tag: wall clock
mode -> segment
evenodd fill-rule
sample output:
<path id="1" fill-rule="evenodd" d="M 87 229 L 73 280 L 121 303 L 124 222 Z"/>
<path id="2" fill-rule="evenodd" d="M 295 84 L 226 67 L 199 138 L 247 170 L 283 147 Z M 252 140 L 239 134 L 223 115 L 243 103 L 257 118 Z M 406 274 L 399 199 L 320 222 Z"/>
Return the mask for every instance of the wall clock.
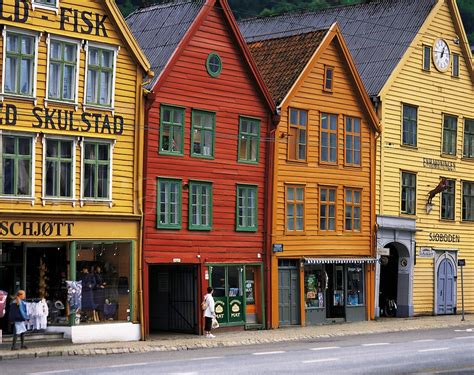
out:
<path id="1" fill-rule="evenodd" d="M 433 49 L 433 61 L 435 66 L 439 71 L 444 72 L 448 70 L 450 66 L 451 56 L 449 47 L 445 40 L 441 39 L 437 39 L 434 44 Z"/>

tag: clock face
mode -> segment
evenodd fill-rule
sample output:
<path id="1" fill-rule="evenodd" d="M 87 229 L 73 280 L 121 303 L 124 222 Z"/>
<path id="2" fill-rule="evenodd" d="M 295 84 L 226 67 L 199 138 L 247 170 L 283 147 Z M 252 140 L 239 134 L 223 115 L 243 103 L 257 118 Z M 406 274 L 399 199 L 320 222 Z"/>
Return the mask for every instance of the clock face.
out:
<path id="1" fill-rule="evenodd" d="M 439 71 L 444 72 L 448 70 L 450 66 L 450 61 L 451 57 L 449 48 L 446 42 L 442 39 L 437 39 L 434 44 L 433 49 L 433 59 L 435 66 Z"/>

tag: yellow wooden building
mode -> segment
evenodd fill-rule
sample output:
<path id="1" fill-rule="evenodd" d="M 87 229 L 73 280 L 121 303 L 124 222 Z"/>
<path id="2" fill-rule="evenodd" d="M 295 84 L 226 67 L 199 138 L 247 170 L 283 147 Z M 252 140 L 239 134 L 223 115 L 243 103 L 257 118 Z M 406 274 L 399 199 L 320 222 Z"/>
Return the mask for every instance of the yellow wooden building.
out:
<path id="1" fill-rule="evenodd" d="M 275 146 L 273 164 L 272 246 L 270 259 L 271 277 L 271 327 L 299 324 L 308 325 L 339 321 L 369 320 L 374 311 L 375 251 L 375 139 L 380 130 L 377 117 L 357 72 L 338 26 L 334 24 L 328 29 L 279 38 L 265 39 L 249 43 L 250 50 L 272 94 L 281 118 L 275 132 Z"/>
<path id="2" fill-rule="evenodd" d="M 12 293 L 19 289 L 25 289 L 30 303 L 37 303 L 44 299 L 49 305 L 48 331 L 63 332 L 75 342 L 140 339 L 139 301 L 141 289 L 139 274 L 141 240 L 142 192 L 141 172 L 144 125 L 144 101 L 142 80 L 151 74 L 148 63 L 129 31 L 114 1 L 31 0 L 0 0 L 0 15 L 2 35 L 0 39 L 0 205 L 0 288 Z M 77 281 L 82 281 L 82 298 L 67 299 L 76 286 Z"/>

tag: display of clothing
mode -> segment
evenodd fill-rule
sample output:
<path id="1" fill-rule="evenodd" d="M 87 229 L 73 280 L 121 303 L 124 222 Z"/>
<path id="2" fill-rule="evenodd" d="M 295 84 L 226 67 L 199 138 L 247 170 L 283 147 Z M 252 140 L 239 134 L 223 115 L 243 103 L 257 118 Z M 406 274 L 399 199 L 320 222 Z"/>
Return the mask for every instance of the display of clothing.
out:
<path id="1" fill-rule="evenodd" d="M 26 307 L 27 313 L 29 317 L 29 321 L 27 323 L 27 330 L 43 330 L 47 328 L 47 318 L 49 314 L 49 309 L 47 303 L 45 299 L 41 299 L 40 301 L 36 302 L 26 302 Z"/>
<path id="2" fill-rule="evenodd" d="M 89 311 L 94 310 L 98 307 L 94 301 L 94 290 L 96 286 L 96 280 L 93 274 L 87 272 L 81 274 L 82 287 L 82 311 Z"/>
<path id="3" fill-rule="evenodd" d="M 105 302 L 106 295 L 105 297 L 105 284 L 103 276 L 100 272 L 96 272 L 94 275 L 96 286 L 95 285 L 94 296 L 94 302 L 97 307 L 98 310 L 103 311 L 103 307 Z"/>
<path id="4" fill-rule="evenodd" d="M 76 313 L 77 311 L 82 309 L 82 281 L 66 281 L 67 289 L 67 300 L 70 307 L 71 313 Z M 55 308 L 59 310 L 64 309 L 64 306 L 60 306 L 56 301 Z"/>

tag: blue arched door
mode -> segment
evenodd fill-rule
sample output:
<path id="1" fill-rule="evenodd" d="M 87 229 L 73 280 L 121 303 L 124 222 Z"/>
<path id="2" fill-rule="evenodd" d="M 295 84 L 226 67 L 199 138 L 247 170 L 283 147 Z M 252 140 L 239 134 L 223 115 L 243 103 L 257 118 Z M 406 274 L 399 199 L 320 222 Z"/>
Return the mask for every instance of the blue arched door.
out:
<path id="1" fill-rule="evenodd" d="M 453 263 L 450 259 L 446 258 L 439 263 L 437 274 L 437 314 L 453 314 L 455 307 L 455 269 Z"/>

